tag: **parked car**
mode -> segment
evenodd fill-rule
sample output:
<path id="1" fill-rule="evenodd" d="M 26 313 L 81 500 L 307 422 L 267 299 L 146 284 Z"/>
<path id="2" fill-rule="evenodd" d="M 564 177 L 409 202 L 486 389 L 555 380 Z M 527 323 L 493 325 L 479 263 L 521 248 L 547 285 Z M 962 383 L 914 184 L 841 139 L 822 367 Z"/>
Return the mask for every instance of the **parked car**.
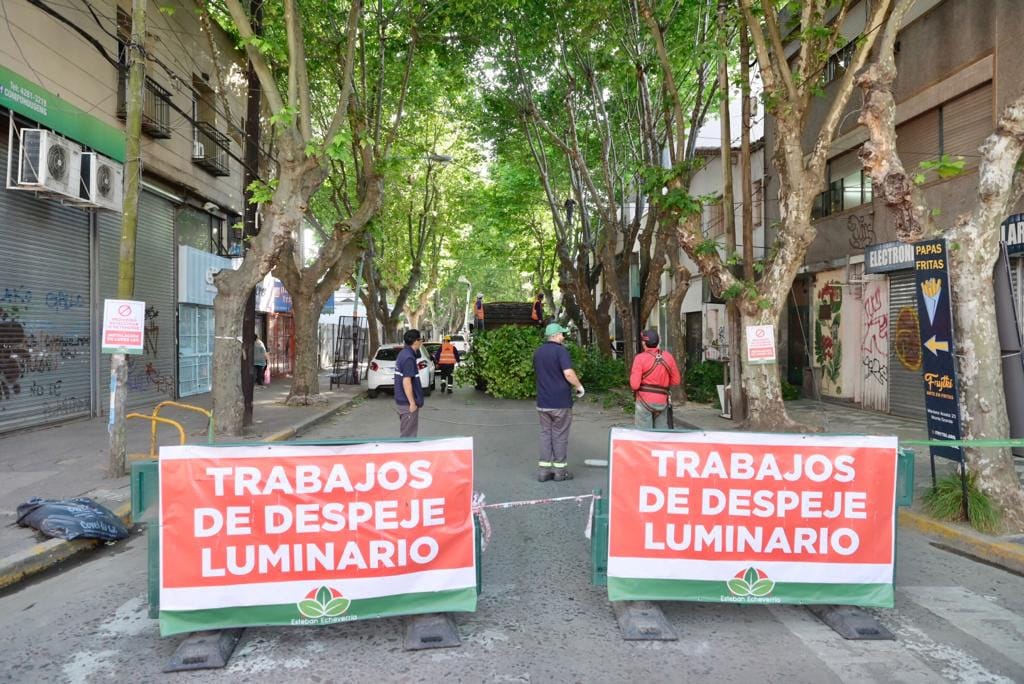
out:
<path id="1" fill-rule="evenodd" d="M 381 390 L 393 391 L 394 387 L 395 362 L 404 345 L 400 344 L 388 344 L 380 346 L 371 359 L 367 376 L 368 397 L 375 398 Z M 425 346 L 421 345 L 419 352 L 420 357 L 417 363 L 419 371 L 419 380 L 424 390 L 424 394 L 429 396 L 433 391 L 435 384 L 435 371 L 434 364 Z"/>
<path id="2" fill-rule="evenodd" d="M 469 349 L 468 337 L 463 334 L 451 334 L 451 339 L 453 346 L 458 350 L 461 355 L 465 355 Z"/>
<path id="3" fill-rule="evenodd" d="M 422 346 L 427 352 L 428 356 L 433 360 L 437 352 L 443 344 L 437 341 L 431 341 L 429 342 L 424 342 Z"/>

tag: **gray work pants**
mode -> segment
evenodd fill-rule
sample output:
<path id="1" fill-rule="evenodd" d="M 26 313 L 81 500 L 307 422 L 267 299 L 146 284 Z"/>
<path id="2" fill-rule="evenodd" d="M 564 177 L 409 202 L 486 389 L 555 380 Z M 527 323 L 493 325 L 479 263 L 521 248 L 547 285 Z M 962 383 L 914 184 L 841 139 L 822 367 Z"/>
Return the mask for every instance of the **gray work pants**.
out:
<path id="1" fill-rule="evenodd" d="M 660 412 L 655 419 L 650 410 L 637 400 L 635 404 L 634 423 L 635 427 L 646 429 L 668 429 L 668 417 L 667 404 L 656 404 L 650 403 L 650 407 Z"/>
<path id="2" fill-rule="evenodd" d="M 538 409 L 540 428 L 539 455 L 538 460 L 539 464 L 560 464 L 564 465 L 567 461 L 567 448 L 570 428 L 572 421 L 572 408 L 563 409 Z"/>
<path id="3" fill-rule="evenodd" d="M 410 412 L 410 405 L 400 404 L 396 404 L 396 410 L 400 419 L 400 437 L 405 438 L 414 438 L 418 436 L 418 422 L 420 413 L 422 407 L 415 412 Z"/>

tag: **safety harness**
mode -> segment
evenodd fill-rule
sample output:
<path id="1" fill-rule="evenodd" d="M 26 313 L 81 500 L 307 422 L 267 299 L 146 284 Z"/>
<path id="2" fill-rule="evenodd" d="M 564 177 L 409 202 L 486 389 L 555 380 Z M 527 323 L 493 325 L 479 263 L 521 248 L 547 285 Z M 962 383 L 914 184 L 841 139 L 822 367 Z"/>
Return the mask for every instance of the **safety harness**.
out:
<path id="1" fill-rule="evenodd" d="M 668 387 L 664 386 L 645 384 L 644 381 L 658 366 L 664 366 L 668 371 L 668 367 L 663 358 L 660 348 L 656 353 L 654 364 L 641 376 L 640 383 L 638 390 L 634 393 L 636 401 L 652 414 L 653 419 L 657 419 L 661 414 L 667 410 L 670 404 L 670 393 Z M 646 392 L 663 395 L 665 398 L 666 407 L 659 409 L 655 409 L 640 396 L 640 392 Z"/>

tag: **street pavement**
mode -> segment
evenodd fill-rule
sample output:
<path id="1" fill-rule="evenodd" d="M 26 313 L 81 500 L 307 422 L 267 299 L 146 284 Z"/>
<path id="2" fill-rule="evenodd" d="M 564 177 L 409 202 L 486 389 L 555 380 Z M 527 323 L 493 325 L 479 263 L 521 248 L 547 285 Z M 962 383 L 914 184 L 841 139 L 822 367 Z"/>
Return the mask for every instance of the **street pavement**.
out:
<path id="1" fill-rule="evenodd" d="M 127 518 L 130 508 L 129 477 L 111 478 L 106 476 L 109 440 L 106 419 L 96 418 L 69 422 L 51 427 L 0 435 L 0 588 L 16 583 L 26 576 L 44 569 L 96 544 L 90 541 L 69 542 L 46 538 L 32 529 L 16 526 L 16 507 L 30 498 L 65 499 L 86 496 L 105 506 L 123 518 Z M 328 392 L 328 375 L 322 374 L 321 387 L 329 401 L 325 406 L 287 407 L 283 403 L 288 391 L 288 380 L 278 380 L 255 391 L 253 415 L 254 424 L 241 439 L 232 438 L 228 441 L 263 440 L 278 441 L 291 438 L 299 430 L 333 413 L 364 394 L 365 388 L 355 385 L 343 385 Z M 187 443 L 206 443 L 208 420 L 200 413 L 167 406 L 160 411 L 160 416 L 179 421 L 187 431 Z M 151 441 L 150 421 L 127 420 L 127 441 L 129 458 L 148 459 Z M 178 433 L 172 426 L 160 425 L 158 429 L 158 445 L 178 444 Z M 207 393 L 178 400 L 183 403 L 210 410 L 213 396 Z M 153 406 L 132 409 L 136 413 L 152 414 Z"/>
<path id="2" fill-rule="evenodd" d="M 1024 597 L 1019 576 L 938 548 L 916 530 L 901 526 L 897 541 L 896 608 L 871 612 L 896 635 L 896 641 L 845 641 L 803 608 L 791 606 L 750 606 L 662 602 L 662 612 L 681 638 L 672 642 L 623 641 L 604 589 L 590 584 L 590 545 L 584 536 L 588 506 L 563 501 L 489 512 L 494 535 L 482 558 L 483 586 L 476 613 L 455 616 L 462 642 L 459 648 L 416 652 L 403 650 L 404 623 L 401 619 L 357 621 L 324 628 L 249 628 L 226 669 L 164 676 L 160 670 L 182 637 L 160 639 L 155 621 L 147 618 L 145 536 L 140 534 L 0 594 L 0 630 L 6 645 L 0 652 L 0 681 L 100 683 L 125 681 L 256 682 L 628 682 L 632 681 L 797 682 L 1024 682 Z M 608 429 L 631 418 L 593 403 L 577 404 L 570 442 L 570 464 L 576 475 L 572 481 L 539 483 L 532 477 L 536 459 L 536 413 L 530 401 L 499 401 L 463 387 L 450 396 L 430 396 L 421 418 L 421 437 L 465 435 L 475 439 L 475 487 L 490 503 L 586 494 L 606 486 L 607 469 L 582 465 L 584 460 L 606 457 Z M 303 440 L 396 437 L 399 424 L 388 395 L 360 402 L 302 431 Z M 855 432 L 841 417 L 849 408 L 813 404 L 793 406 L 793 414 L 828 418 L 830 432 Z M 678 419 L 713 429 L 714 410 L 693 406 L 681 410 Z M 879 417 L 871 416 L 862 432 L 884 433 Z M 891 431 L 921 428 L 885 424 Z"/>

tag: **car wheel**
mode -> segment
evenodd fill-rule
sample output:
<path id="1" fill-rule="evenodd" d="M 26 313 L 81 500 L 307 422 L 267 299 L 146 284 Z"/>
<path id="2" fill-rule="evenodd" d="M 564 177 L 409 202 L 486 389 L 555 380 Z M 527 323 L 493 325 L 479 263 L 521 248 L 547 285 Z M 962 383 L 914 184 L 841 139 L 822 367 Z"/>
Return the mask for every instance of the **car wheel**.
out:
<path id="1" fill-rule="evenodd" d="M 434 389 L 433 385 L 431 385 L 424 388 L 424 396 L 429 396 L 433 393 L 433 389 Z"/>
<path id="2" fill-rule="evenodd" d="M 372 389 L 368 389 L 367 394 L 369 398 L 375 398 L 379 395 L 379 391 L 376 387 Z"/>

